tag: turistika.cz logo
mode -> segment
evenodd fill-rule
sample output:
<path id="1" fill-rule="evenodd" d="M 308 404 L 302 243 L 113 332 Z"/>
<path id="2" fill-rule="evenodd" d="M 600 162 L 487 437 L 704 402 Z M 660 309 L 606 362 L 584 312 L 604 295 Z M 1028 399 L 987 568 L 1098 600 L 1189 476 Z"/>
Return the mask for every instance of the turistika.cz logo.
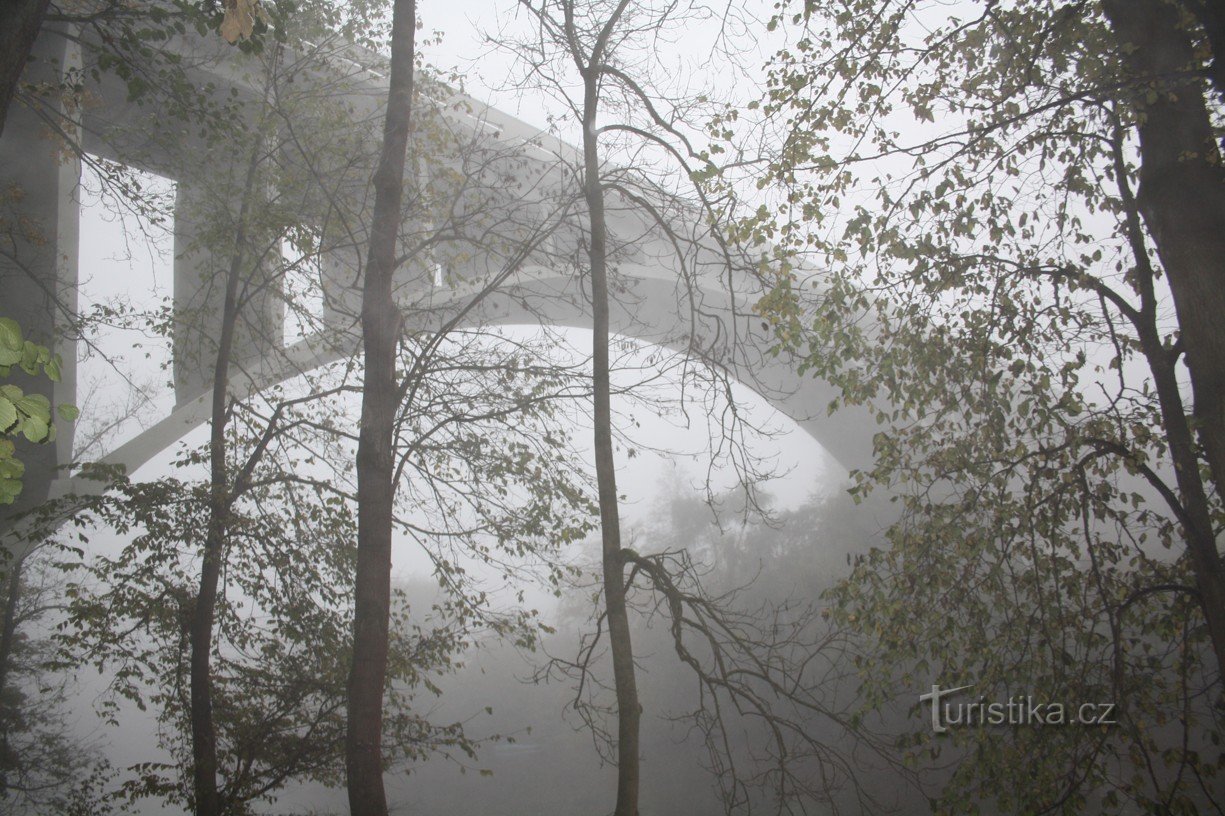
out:
<path id="1" fill-rule="evenodd" d="M 963 728 L 993 726 L 1060 726 L 1064 725 L 1109 726 L 1116 724 L 1114 703 L 1085 703 L 1068 705 L 1060 702 L 1042 702 L 1028 694 L 1010 696 L 1006 702 L 988 702 L 983 695 L 975 701 L 947 699 L 973 688 L 972 684 L 947 689 L 933 683 L 930 692 L 919 695 L 919 704 L 930 703 L 931 725 L 934 733 L 945 733 L 951 728 Z"/>

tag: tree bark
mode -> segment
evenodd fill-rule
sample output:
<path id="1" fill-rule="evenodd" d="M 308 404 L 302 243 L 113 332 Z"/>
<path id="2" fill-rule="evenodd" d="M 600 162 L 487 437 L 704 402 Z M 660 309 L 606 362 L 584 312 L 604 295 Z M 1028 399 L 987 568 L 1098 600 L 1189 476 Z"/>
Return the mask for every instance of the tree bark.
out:
<path id="1" fill-rule="evenodd" d="M 0 695 L 7 685 L 16 637 L 18 609 L 22 587 L 22 574 L 25 558 L 14 558 L 8 573 L 2 624 L 0 624 Z M 0 714 L 0 724 L 8 725 L 6 718 Z"/>
<path id="2" fill-rule="evenodd" d="M 640 703 L 637 690 L 631 635 L 627 611 L 614 452 L 612 440 L 609 348 L 610 340 L 609 295 L 607 275 L 607 230 L 598 145 L 597 117 L 602 57 L 600 42 L 604 42 L 621 9 L 607 23 L 586 67 L 578 60 L 584 81 L 583 127 L 584 193 L 590 220 L 589 258 L 593 309 L 593 409 L 595 461 L 601 522 L 603 583 L 618 713 L 617 750 L 618 785 L 614 816 L 638 816 L 640 777 Z"/>
<path id="3" fill-rule="evenodd" d="M 1205 73 L 1217 94 L 1225 101 L 1225 8 L 1221 7 L 1220 0 L 1186 0 L 1185 4 L 1188 9 L 1199 21 L 1212 52 L 1213 59 L 1205 68 Z"/>
<path id="4" fill-rule="evenodd" d="M 2 135 L 8 112 L 18 82 L 39 32 L 50 0 L 5 0 L 0 6 L 0 135 Z"/>
<path id="5" fill-rule="evenodd" d="M 1214 136 L 1190 38 L 1181 23 L 1177 7 L 1163 0 L 1103 0 L 1102 6 L 1119 42 L 1121 57 L 1133 80 L 1140 146 L 1140 185 L 1136 199 L 1169 281 L 1191 380 L 1194 422 L 1218 494 L 1225 485 L 1225 172 Z M 1225 570 L 1209 522 L 1206 531 L 1187 530 L 1189 554 L 1215 653 L 1225 676 Z M 1199 462 L 1192 454 L 1191 461 L 1175 461 L 1182 501 L 1193 506 L 1187 485 L 1199 475 L 1187 472 Z M 1167 434 L 1175 431 L 1167 420 Z"/>
<path id="6" fill-rule="evenodd" d="M 346 764 L 349 802 L 352 816 L 386 816 L 388 811 L 383 779 L 382 732 L 384 686 L 387 666 L 394 486 L 394 422 L 399 399 L 394 365 L 402 318 L 392 298 L 392 283 L 403 196 L 403 182 L 412 108 L 416 15 L 416 0 L 395 0 L 393 9 L 390 87 L 380 162 L 374 178 L 375 196 L 372 228 L 362 298 L 364 381 L 357 461 L 358 531 L 353 656 L 348 685 Z"/>
<path id="7" fill-rule="evenodd" d="M 1181 523 L 1192 565 L 1201 607 L 1205 615 L 1219 675 L 1225 679 L 1225 582 L 1217 553 L 1208 497 L 1199 469 L 1199 460 L 1183 406 L 1172 356 L 1161 344 L 1155 323 L 1150 331 L 1141 331 L 1141 344 L 1152 371 L 1175 473 L 1183 515 Z"/>
<path id="8" fill-rule="evenodd" d="M 13 655 L 17 633 L 17 621 L 22 585 L 23 558 L 14 558 L 8 573 L 2 624 L 0 628 L 0 697 L 2 697 L 12 669 Z M 18 714 L 16 710 L 8 710 L 4 702 L 0 698 L 0 770 L 4 769 L 14 757 L 10 744 L 10 731 Z M 0 799 L 4 796 L 8 788 L 6 774 L 0 771 Z"/>

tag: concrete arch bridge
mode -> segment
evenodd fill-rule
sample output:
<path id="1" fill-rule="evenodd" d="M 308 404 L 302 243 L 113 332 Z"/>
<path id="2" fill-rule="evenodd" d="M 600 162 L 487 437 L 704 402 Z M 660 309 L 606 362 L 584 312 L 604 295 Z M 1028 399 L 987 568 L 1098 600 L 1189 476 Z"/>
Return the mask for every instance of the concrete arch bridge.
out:
<path id="1" fill-rule="evenodd" d="M 174 180 L 173 368 L 176 402 L 173 412 L 102 458 L 132 471 L 208 418 L 212 363 L 222 311 L 224 280 L 242 233 L 245 305 L 238 330 L 236 395 L 253 392 L 354 353 L 363 253 L 386 87 L 385 68 L 379 56 L 331 42 L 257 56 L 243 55 L 215 39 L 182 34 L 168 43 L 173 65 L 135 65 L 137 75 L 178 77 L 178 82 L 131 100 L 131 85 L 108 67 L 107 47 L 77 29 L 44 31 L 0 142 L 0 189 L 8 190 L 0 220 L 8 235 L 0 257 L 1 314 L 16 317 L 33 339 L 53 342 L 65 361 L 63 380 L 48 394 L 56 401 L 75 401 L 81 162 L 93 162 L 122 185 L 126 166 Z M 398 298 L 409 331 L 436 331 L 445 326 L 540 324 L 586 327 L 591 321 L 581 271 L 586 225 L 577 178 L 580 152 L 537 128 L 424 78 L 411 154 Z M 788 361 L 767 355 L 770 339 L 750 314 L 762 287 L 750 264 L 728 263 L 693 206 L 664 195 L 642 175 L 609 167 L 610 215 L 617 293 L 612 318 L 615 333 L 693 356 L 754 387 L 850 469 L 867 463 L 873 424 L 862 412 L 826 413 L 834 391 L 822 381 L 797 377 Z M 284 246 L 311 258 L 323 305 L 307 336 L 291 341 L 285 335 Z M 22 507 L 86 487 L 56 471 L 72 460 L 73 433 L 64 427 L 55 443 L 24 451 L 28 471 Z M 48 384 L 27 380 L 22 387 L 48 390 Z"/>

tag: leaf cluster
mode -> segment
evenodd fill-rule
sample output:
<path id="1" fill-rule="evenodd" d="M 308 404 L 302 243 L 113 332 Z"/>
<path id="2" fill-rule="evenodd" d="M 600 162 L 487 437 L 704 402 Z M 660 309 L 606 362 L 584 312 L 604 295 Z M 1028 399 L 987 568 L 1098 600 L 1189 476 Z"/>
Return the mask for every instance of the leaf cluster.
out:
<path id="1" fill-rule="evenodd" d="M 27 393 L 17 385 L 6 383 L 0 386 L 0 434 L 6 437 L 19 435 L 32 443 L 49 443 L 55 440 L 56 429 L 53 423 L 51 402 L 45 395 L 35 392 Z M 19 324 L 10 318 L 0 318 L 0 376 L 8 377 L 13 366 L 17 366 L 28 375 L 43 374 L 54 383 L 61 379 L 61 359 L 47 348 L 23 338 Z M 0 438 L 0 504 L 12 504 L 21 492 L 25 466 L 17 456 L 15 444 L 7 438 Z M 80 412 L 73 404 L 63 403 L 55 407 L 60 419 L 66 422 L 74 421 Z"/>
<path id="2" fill-rule="evenodd" d="M 1208 648 L 1185 553 L 1180 500 L 1168 484 L 1174 467 L 1163 400 L 1182 398 L 1164 377 L 1181 355 L 1161 266 L 1136 208 L 1137 118 L 1114 40 L 1097 4 L 1031 1 L 944 8 L 935 4 L 863 0 L 783 9 L 773 24 L 794 38 L 772 61 L 762 114 L 786 131 L 757 186 L 771 201 L 745 222 L 746 231 L 776 248 L 772 290 L 757 309 L 777 330 L 779 350 L 799 353 L 805 372 L 841 387 L 833 405 L 867 405 L 878 421 L 871 468 L 852 474 L 857 497 L 879 488 L 899 497 L 901 520 L 890 529 L 888 546 L 865 555 L 833 594 L 838 621 L 864 638 L 859 666 L 872 708 L 916 687 L 970 684 L 990 701 L 1025 692 L 1053 699 L 1116 701 L 1122 714 L 1117 729 L 966 729 L 944 739 L 926 732 L 920 719 L 900 746 L 911 762 L 953 768 L 933 796 L 941 812 L 1127 810 L 1188 812 L 1212 798 L 1221 766 L 1219 713 L 1209 704 L 1216 681 L 1203 664 Z M 1221 524 L 1220 498 L 1213 496 L 1209 512 Z"/>

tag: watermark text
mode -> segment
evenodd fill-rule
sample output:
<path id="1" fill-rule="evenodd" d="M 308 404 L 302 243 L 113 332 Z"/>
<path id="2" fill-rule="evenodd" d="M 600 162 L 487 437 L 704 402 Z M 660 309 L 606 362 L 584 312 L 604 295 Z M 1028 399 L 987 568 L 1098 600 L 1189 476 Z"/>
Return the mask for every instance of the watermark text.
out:
<path id="1" fill-rule="evenodd" d="M 947 689 L 933 683 L 930 691 L 919 696 L 920 704 L 929 704 L 932 730 L 936 734 L 945 733 L 951 728 L 969 728 L 991 726 L 1115 726 L 1115 704 L 1106 702 L 1089 702 L 1072 704 L 1042 701 L 1028 694 L 1010 696 L 1006 701 L 989 701 L 981 695 L 977 700 L 968 700 L 963 693 L 973 688 L 972 684 Z"/>

